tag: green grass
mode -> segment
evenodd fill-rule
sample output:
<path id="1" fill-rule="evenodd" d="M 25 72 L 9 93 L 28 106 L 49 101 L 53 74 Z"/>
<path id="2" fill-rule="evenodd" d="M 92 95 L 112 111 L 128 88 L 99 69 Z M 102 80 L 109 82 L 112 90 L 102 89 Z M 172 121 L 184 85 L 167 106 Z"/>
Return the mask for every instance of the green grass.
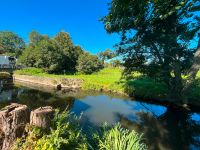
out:
<path id="1" fill-rule="evenodd" d="M 154 79 L 143 76 L 139 73 L 133 73 L 130 79 L 124 80 L 126 79 L 121 79 L 122 75 L 122 70 L 121 70 L 117 68 L 106 68 L 96 73 L 94 73 L 90 75 L 76 74 L 72 75 L 61 75 L 49 74 L 45 72 L 41 69 L 33 68 L 26 68 L 28 69 L 18 70 L 13 73 L 15 74 L 24 75 L 39 76 L 41 77 L 56 78 L 60 79 L 65 78 L 74 78 L 83 79 L 84 81 L 83 85 L 82 86 L 82 90 L 89 90 L 104 91 L 116 93 L 126 94 L 135 97 L 147 98 L 152 99 L 167 98 L 167 96 L 169 92 L 167 87 L 164 83 L 157 81 Z M 187 95 L 188 99 L 194 102 L 198 102 L 199 104 L 200 92 L 200 71 L 197 75 L 197 78 L 195 82 L 191 87 Z"/>
<path id="2" fill-rule="evenodd" d="M 123 79 L 121 79 L 122 75 L 122 71 L 118 68 L 106 68 L 96 73 L 94 73 L 90 75 L 77 74 L 73 75 L 61 75 L 49 74 L 45 73 L 42 69 L 32 68 L 29 68 L 21 70 L 15 71 L 15 74 L 24 75 L 38 76 L 42 77 L 55 78 L 74 78 L 83 79 L 84 81 L 82 88 L 84 90 L 89 90 L 104 91 L 116 93 L 127 94 L 133 96 L 137 96 L 147 98 L 160 98 L 165 96 L 167 92 L 167 89 L 163 83 L 156 82 L 155 80 L 149 78 L 143 77 L 140 73 L 136 73 L 136 72 L 131 75 L 132 79 L 127 80 Z"/>
<path id="3" fill-rule="evenodd" d="M 14 71 L 16 72 L 13 74 L 23 75 L 38 76 L 42 77 L 55 78 L 74 78 L 83 79 L 84 81 L 84 83 L 82 87 L 83 90 L 100 90 L 116 92 L 124 92 L 123 89 L 123 84 L 122 84 L 119 82 L 121 77 L 121 70 L 116 68 L 112 69 L 104 69 L 99 72 L 91 74 L 92 75 L 75 74 L 77 75 L 61 75 L 49 74 L 45 73 L 42 69 L 30 68 L 28 68 L 26 69 Z"/>

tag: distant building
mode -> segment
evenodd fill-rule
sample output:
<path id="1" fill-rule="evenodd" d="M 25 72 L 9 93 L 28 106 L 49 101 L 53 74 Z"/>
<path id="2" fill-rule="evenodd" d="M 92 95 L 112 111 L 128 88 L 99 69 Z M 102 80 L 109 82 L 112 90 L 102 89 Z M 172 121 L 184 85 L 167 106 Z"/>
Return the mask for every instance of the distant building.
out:
<path id="1" fill-rule="evenodd" d="M 16 62 L 14 57 L 4 56 L 0 56 L 0 69 L 12 69 L 14 66 L 14 60 Z"/>

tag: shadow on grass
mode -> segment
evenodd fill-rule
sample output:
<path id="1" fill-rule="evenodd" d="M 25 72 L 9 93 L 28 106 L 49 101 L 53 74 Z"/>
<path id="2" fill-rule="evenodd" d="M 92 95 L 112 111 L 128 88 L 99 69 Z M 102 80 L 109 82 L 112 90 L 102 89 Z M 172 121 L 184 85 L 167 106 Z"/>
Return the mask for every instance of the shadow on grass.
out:
<path id="1" fill-rule="evenodd" d="M 168 89 L 166 85 L 164 83 L 154 79 L 146 77 L 147 76 L 141 76 L 137 77 L 124 79 L 121 80 L 122 85 L 123 83 L 124 92 L 128 94 L 129 96 L 133 97 L 137 97 L 147 99 L 156 99 L 167 98 L 168 93 Z"/>
<path id="2" fill-rule="evenodd" d="M 186 97 L 189 103 L 193 103 L 192 104 L 200 106 L 200 78 L 199 78 L 195 80 L 188 89 L 186 93 Z"/>

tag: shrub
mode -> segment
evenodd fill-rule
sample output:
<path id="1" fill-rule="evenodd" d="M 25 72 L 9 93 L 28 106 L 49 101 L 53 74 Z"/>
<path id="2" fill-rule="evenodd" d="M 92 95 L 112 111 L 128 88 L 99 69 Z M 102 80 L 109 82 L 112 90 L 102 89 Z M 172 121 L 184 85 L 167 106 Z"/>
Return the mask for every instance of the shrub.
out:
<path id="1" fill-rule="evenodd" d="M 103 68 L 103 64 L 102 61 L 99 60 L 97 56 L 89 54 L 90 53 L 85 53 L 81 55 L 78 60 L 78 64 L 77 67 L 76 67 L 79 72 L 85 74 L 91 74 L 100 70 Z"/>
<path id="2" fill-rule="evenodd" d="M 81 129 L 79 126 L 78 121 L 79 123 L 79 118 L 65 111 L 63 113 L 59 113 L 59 111 L 56 111 L 55 116 L 52 122 L 52 127 L 49 133 L 39 128 L 34 127 L 30 127 L 28 134 L 28 135 L 25 139 L 21 139 L 17 141 L 12 149 L 15 150 L 56 150 L 69 149 L 86 150 L 87 148 L 86 139 L 82 133 L 81 135 Z"/>

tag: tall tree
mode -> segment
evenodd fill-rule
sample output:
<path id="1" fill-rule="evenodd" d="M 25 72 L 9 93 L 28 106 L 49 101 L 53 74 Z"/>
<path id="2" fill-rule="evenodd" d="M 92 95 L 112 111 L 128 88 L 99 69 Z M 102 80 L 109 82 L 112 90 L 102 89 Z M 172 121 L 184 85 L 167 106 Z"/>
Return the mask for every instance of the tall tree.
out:
<path id="1" fill-rule="evenodd" d="M 115 57 L 115 53 L 109 49 L 106 49 L 105 51 L 98 53 L 99 58 L 100 58 L 104 63 L 106 59 L 107 60 L 111 59 Z"/>
<path id="2" fill-rule="evenodd" d="M 65 58 L 63 58 L 63 63 L 64 68 L 63 69 L 68 72 L 75 72 L 76 70 L 77 61 L 79 56 L 80 55 L 81 55 L 83 51 L 81 47 L 79 46 L 74 46 L 74 45 L 71 38 L 69 34 L 63 31 L 59 32 L 54 38 L 55 42 L 56 41 L 60 48 L 63 52 L 65 56 Z"/>
<path id="3" fill-rule="evenodd" d="M 0 54 L 9 53 L 14 54 L 17 58 L 20 55 L 25 48 L 25 43 L 22 38 L 21 38 L 16 34 L 12 32 L 7 31 L 4 31 L 0 32 Z"/>
<path id="4" fill-rule="evenodd" d="M 171 98 L 181 100 L 184 86 L 183 83 L 182 74 L 186 73 L 193 63 L 193 59 L 196 48 L 190 43 L 194 43 L 197 38 L 197 34 L 200 30 L 200 4 L 198 0 L 122 0 L 112 0 L 109 9 L 109 14 L 102 19 L 103 22 L 108 33 L 120 33 L 122 37 L 121 43 L 118 46 L 118 53 L 124 55 L 124 57 L 126 72 L 130 72 L 136 70 L 148 75 L 156 77 L 164 81 L 168 86 L 171 91 Z"/>
<path id="5" fill-rule="evenodd" d="M 42 35 L 37 31 L 33 30 L 33 31 L 29 33 L 29 44 L 33 45 L 34 46 L 40 42 L 41 41 L 46 39 L 46 40 L 50 38 L 46 35 Z"/>

